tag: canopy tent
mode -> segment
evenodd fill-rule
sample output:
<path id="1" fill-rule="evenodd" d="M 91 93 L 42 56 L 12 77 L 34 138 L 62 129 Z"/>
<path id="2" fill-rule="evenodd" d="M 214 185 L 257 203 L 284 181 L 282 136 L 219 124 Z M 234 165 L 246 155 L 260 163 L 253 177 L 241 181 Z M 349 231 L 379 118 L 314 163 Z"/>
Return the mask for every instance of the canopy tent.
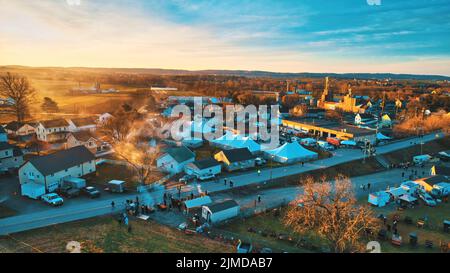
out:
<path id="1" fill-rule="evenodd" d="M 376 138 L 379 140 L 390 140 L 391 138 L 386 136 L 381 133 L 377 133 Z"/>
<path id="2" fill-rule="evenodd" d="M 276 162 L 285 163 L 290 163 L 302 161 L 307 161 L 319 158 L 318 157 L 318 154 L 307 149 L 302 146 L 297 142 L 288 143 L 288 142 L 275 149 L 266 151 L 264 153 L 265 157 L 270 158 Z"/>

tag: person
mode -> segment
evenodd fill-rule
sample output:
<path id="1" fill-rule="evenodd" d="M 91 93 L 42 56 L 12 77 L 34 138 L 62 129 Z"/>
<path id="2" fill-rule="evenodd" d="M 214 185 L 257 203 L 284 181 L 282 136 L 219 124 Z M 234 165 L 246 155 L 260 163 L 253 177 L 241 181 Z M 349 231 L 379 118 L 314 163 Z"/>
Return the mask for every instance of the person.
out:
<path id="1" fill-rule="evenodd" d="M 232 189 L 233 185 L 233 181 L 230 181 L 230 186 Z"/>
<path id="2" fill-rule="evenodd" d="M 304 162 L 301 163 L 303 168 L 304 165 Z"/>
<path id="3" fill-rule="evenodd" d="M 261 170 L 259 168 L 257 172 L 258 174 L 259 177 L 261 174 Z"/>
<path id="4" fill-rule="evenodd" d="M 113 201 L 112 200 L 111 205 L 112 209 L 116 208 L 115 207 L 115 202 Z"/>
<path id="5" fill-rule="evenodd" d="M 363 191 L 365 191 L 365 184 L 363 184 L 362 187 Z"/>
<path id="6" fill-rule="evenodd" d="M 367 185 L 367 189 L 370 190 L 371 184 L 369 182 Z"/>
<path id="7" fill-rule="evenodd" d="M 262 202 L 261 201 L 261 197 L 262 196 L 258 195 L 258 203 Z"/>
<path id="8" fill-rule="evenodd" d="M 224 185 L 227 185 L 227 179 L 225 177 L 224 181 Z"/>

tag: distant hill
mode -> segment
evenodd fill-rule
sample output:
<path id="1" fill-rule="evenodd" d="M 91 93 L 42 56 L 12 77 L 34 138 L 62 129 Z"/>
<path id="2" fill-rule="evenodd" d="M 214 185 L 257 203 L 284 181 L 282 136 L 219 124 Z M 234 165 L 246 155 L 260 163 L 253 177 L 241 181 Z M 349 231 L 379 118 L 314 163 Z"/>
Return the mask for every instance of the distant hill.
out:
<path id="1" fill-rule="evenodd" d="M 71 71 L 84 72 L 111 73 L 130 73 L 143 74 L 166 75 L 217 75 L 232 76 L 255 77 L 286 78 L 322 78 L 326 76 L 343 79 L 376 79 L 380 80 L 385 79 L 408 80 L 408 79 L 421 80 L 450 80 L 450 76 L 434 75 L 402 74 L 384 73 L 311 73 L 307 72 L 291 73 L 276 72 L 252 70 L 189 70 L 169 69 L 147 68 L 99 68 L 77 67 L 38 67 L 16 66 L 0 66 L 0 71 L 4 71 L 9 69 L 14 70 L 48 70 L 63 71 L 67 72 Z"/>

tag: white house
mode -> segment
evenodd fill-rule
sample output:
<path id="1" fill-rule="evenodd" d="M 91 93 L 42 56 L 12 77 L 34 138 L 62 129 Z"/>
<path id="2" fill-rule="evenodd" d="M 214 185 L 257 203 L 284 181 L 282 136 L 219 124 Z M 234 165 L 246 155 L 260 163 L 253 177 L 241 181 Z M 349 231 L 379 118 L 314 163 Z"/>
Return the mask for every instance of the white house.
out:
<path id="1" fill-rule="evenodd" d="M 96 138 L 96 137 L 91 131 L 87 130 L 87 131 L 72 132 L 68 134 L 67 140 L 65 144 L 66 148 L 70 148 L 83 145 L 84 146 L 90 150 L 94 154 L 104 149 L 102 142 Z"/>
<path id="2" fill-rule="evenodd" d="M 208 205 L 202 206 L 202 216 L 207 222 L 212 223 L 217 223 L 238 216 L 240 211 L 240 207 L 235 200 L 227 200 L 219 203 L 213 203 L 212 205 Z"/>
<path id="3" fill-rule="evenodd" d="M 195 154 L 191 150 L 184 146 L 176 147 L 166 149 L 166 151 L 156 160 L 157 166 L 161 171 L 174 174 L 175 173 L 179 173 L 184 170 L 184 167 L 195 160 Z"/>
<path id="4" fill-rule="evenodd" d="M 11 169 L 15 169 L 20 167 L 23 163 L 23 154 L 21 150 L 15 146 L 10 144 L 7 142 L 0 142 L 0 171 L 7 171 Z"/>
<path id="5" fill-rule="evenodd" d="M 98 118 L 97 122 L 100 124 L 103 124 L 109 120 L 109 119 L 113 117 L 113 115 L 110 115 L 112 114 L 106 112 L 106 113 L 101 114 Z"/>
<path id="6" fill-rule="evenodd" d="M 36 126 L 36 131 L 37 139 L 41 141 L 50 142 L 65 140 L 69 131 L 69 123 L 65 119 L 59 118 L 61 119 L 48 120 L 39 122 L 37 128 Z"/>
<path id="7" fill-rule="evenodd" d="M 221 172 L 221 163 L 212 158 L 206 158 L 208 159 L 199 160 L 188 164 L 184 167 L 185 173 L 190 175 L 194 175 L 200 180 L 212 178 L 213 177 Z"/>
<path id="8" fill-rule="evenodd" d="M 26 192 L 23 191 L 24 188 L 29 188 L 29 186 L 23 186 L 30 183 L 37 187 L 44 188 L 46 192 L 52 192 L 58 189 L 65 178 L 72 177 L 81 177 L 96 171 L 95 157 L 85 146 L 78 146 L 70 149 L 58 151 L 52 154 L 32 158 L 20 167 L 19 172 L 19 179 L 22 189 L 22 195 L 28 196 Z"/>
<path id="9" fill-rule="evenodd" d="M 68 120 L 69 126 L 69 131 L 73 132 L 82 131 L 86 130 L 95 131 L 97 126 L 95 118 L 91 117 L 86 117 L 82 118 L 75 118 Z"/>
<path id="10" fill-rule="evenodd" d="M 8 140 L 7 133 L 2 125 L 1 127 L 0 125 L 0 142 L 7 142 Z"/>
<path id="11" fill-rule="evenodd" d="M 33 134 L 36 132 L 36 128 L 34 127 L 30 124 L 21 122 L 13 121 L 9 123 L 4 127 L 4 128 L 8 134 L 16 136 L 25 136 Z"/>

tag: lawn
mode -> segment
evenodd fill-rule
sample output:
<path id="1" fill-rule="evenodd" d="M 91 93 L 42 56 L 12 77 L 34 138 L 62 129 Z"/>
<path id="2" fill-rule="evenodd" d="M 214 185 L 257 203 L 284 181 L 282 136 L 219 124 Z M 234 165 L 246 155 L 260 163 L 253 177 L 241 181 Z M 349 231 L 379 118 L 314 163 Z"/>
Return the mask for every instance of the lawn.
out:
<path id="1" fill-rule="evenodd" d="M 393 223 L 392 222 L 394 215 L 398 215 L 400 219 L 398 226 L 398 231 L 403 240 L 403 245 L 400 247 L 392 245 L 389 241 L 382 242 L 382 252 L 440 252 L 439 246 L 441 241 L 442 242 L 450 243 L 450 234 L 443 233 L 443 221 L 450 219 L 450 203 L 442 203 L 435 207 L 424 206 L 421 202 L 419 206 L 401 211 L 397 211 L 392 205 L 381 208 L 372 208 L 377 215 L 381 213 L 388 216 L 387 224 Z M 416 232 L 418 239 L 418 247 L 411 247 L 409 244 L 409 233 Z M 428 217 L 428 226 L 424 228 L 418 228 L 416 224 L 417 220 L 424 217 Z M 429 240 L 433 242 L 434 246 L 432 249 L 425 248 L 425 240 Z M 406 216 L 411 218 L 413 222 L 411 225 L 404 222 Z"/>
<path id="2" fill-rule="evenodd" d="M 13 216 L 17 214 L 17 211 L 14 210 L 10 208 L 3 205 L 0 205 L 0 218 L 5 218 Z"/>
<path id="3" fill-rule="evenodd" d="M 304 252 L 320 251 L 321 244 L 320 243 L 315 236 L 304 236 L 303 238 L 309 243 L 302 243 L 303 247 L 296 245 L 299 241 L 301 237 L 295 234 L 281 222 L 281 214 L 282 216 L 286 208 L 282 207 L 281 209 L 273 210 L 247 218 L 241 219 L 237 219 L 220 227 L 224 231 L 229 232 L 244 241 L 252 243 L 254 247 L 260 248 L 265 247 L 271 248 L 275 252 L 306 253 Z M 282 234 L 283 236 L 291 239 L 280 240 L 279 238 L 271 236 L 272 232 L 278 235 Z M 255 229 L 255 232 L 248 231 L 249 227 Z"/>
<path id="4" fill-rule="evenodd" d="M 127 253 L 131 252 L 176 253 L 190 253 L 233 252 L 233 246 L 212 240 L 200 235 L 187 235 L 173 228 L 170 228 L 152 221 L 147 222 L 140 220 L 130 220 L 132 228 L 131 234 L 128 232 L 126 227 L 119 224 L 115 218 L 108 216 L 57 225 L 15 234 L 10 237 L 8 236 L 0 237 L 0 252 L 48 252 L 52 253 L 67 252 L 65 248 L 68 242 L 73 241 L 81 242 L 83 252 L 101 252 L 112 253 L 123 252 Z"/>
<path id="5" fill-rule="evenodd" d="M 444 219 L 449 219 L 450 204 L 446 203 L 434 208 L 421 205 L 413 209 L 409 209 L 404 211 L 396 211 L 393 207 L 377 208 L 373 208 L 374 214 L 377 215 L 381 213 L 388 216 L 388 223 L 392 222 L 395 213 L 400 215 L 400 221 L 398 225 L 398 230 L 403 238 L 403 246 L 398 247 L 391 244 L 390 241 L 381 242 L 382 252 L 440 252 L 440 242 L 445 242 L 450 243 L 450 234 L 443 233 L 442 228 L 442 223 Z M 294 246 L 301 236 L 295 234 L 288 228 L 282 224 L 282 216 L 285 208 L 282 208 L 280 214 L 275 214 L 273 211 L 257 215 L 244 219 L 238 219 L 221 227 L 225 231 L 231 232 L 243 240 L 251 242 L 255 245 L 272 248 L 275 251 L 299 252 L 320 251 L 324 244 L 318 236 L 312 233 L 308 235 L 303 236 L 304 242 L 303 247 Z M 284 234 L 293 238 L 292 242 L 282 240 L 269 236 L 265 236 L 261 235 L 261 231 L 269 234 L 273 232 L 277 234 Z M 418 229 L 415 224 L 417 220 L 426 215 L 429 219 L 429 226 L 423 229 Z M 411 247 L 408 244 L 409 240 L 408 235 L 411 232 L 416 232 L 418 236 L 418 247 Z M 432 240 L 435 246 L 431 249 L 424 247 L 425 240 Z M 413 219 L 413 224 L 406 224 L 403 220 L 406 215 Z M 362 204 L 367 204 L 367 199 L 363 198 L 358 201 Z M 258 232 L 249 232 L 248 228 L 254 228 Z"/>
<path id="6" fill-rule="evenodd" d="M 432 155 L 445 150 L 448 150 L 450 146 L 450 138 L 448 135 L 444 138 L 429 142 L 423 145 L 416 145 L 405 149 L 403 149 L 382 155 L 392 164 L 398 164 L 403 162 L 412 161 L 413 157 L 417 155 L 424 154 L 428 154 Z M 421 146 L 423 147 L 421 151 Z"/>
<path id="7" fill-rule="evenodd" d="M 106 186 L 108 181 L 115 180 L 122 180 L 126 182 L 126 188 L 134 190 L 138 184 L 137 177 L 136 179 L 134 171 L 126 166 L 106 163 L 103 164 L 99 165 L 98 164 L 96 174 L 88 177 L 89 182 L 102 188 Z M 156 171 L 151 174 L 150 181 L 154 181 L 158 180 L 164 176 L 162 173 Z"/>

